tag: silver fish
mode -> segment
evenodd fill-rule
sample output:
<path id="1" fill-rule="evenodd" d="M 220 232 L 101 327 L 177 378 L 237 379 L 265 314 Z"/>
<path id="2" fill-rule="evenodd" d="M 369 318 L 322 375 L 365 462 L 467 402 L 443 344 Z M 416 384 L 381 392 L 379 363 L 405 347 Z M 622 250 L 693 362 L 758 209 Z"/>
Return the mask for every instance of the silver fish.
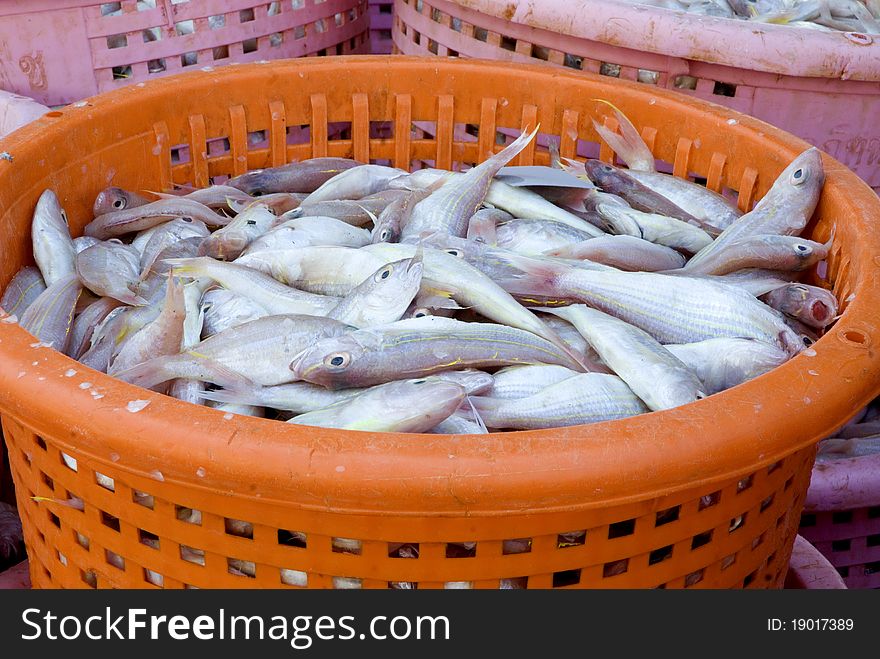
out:
<path id="1" fill-rule="evenodd" d="M 788 360 L 789 355 L 779 347 L 751 339 L 725 338 L 717 338 L 686 344 L 672 344 L 665 346 L 667 350 L 684 363 L 693 371 L 703 384 L 707 395 L 717 393 L 764 374 Z"/>
<path id="2" fill-rule="evenodd" d="M 493 208 L 484 208 L 479 210 L 469 219 L 466 238 L 470 240 L 490 245 L 495 245 L 497 238 L 497 224 L 515 219 L 505 211 Z"/>
<path id="3" fill-rule="evenodd" d="M 20 327 L 36 337 L 39 342 L 50 345 L 59 352 L 66 352 L 70 338 L 76 304 L 82 290 L 82 286 L 74 272 L 56 281 L 45 289 L 22 314 L 19 323 Z"/>
<path id="4" fill-rule="evenodd" d="M 651 272 L 677 269 L 685 265 L 685 257 L 673 249 L 628 235 L 617 235 L 615 236 L 604 236 L 566 245 L 548 250 L 546 255 L 572 259 L 582 259 L 628 271 L 636 271 Z"/>
<path id="5" fill-rule="evenodd" d="M 813 214 L 824 184 L 825 177 L 820 151 L 814 147 L 803 152 L 790 163 L 777 178 L 767 194 L 755 205 L 754 209 L 741 217 L 727 228 L 709 245 L 696 254 L 688 264 L 693 267 L 710 256 L 745 238 L 761 235 L 799 235 Z"/>
<path id="6" fill-rule="evenodd" d="M 800 339 L 783 321 L 782 315 L 739 288 L 704 278 L 684 277 L 645 272 L 587 271 L 554 264 L 543 263 L 538 266 L 525 266 L 523 277 L 507 282 L 509 289 L 520 289 L 525 293 L 544 293 L 575 298 L 644 330 L 661 343 L 685 343 L 714 338 L 753 338 L 777 345 L 794 356 L 804 348 Z"/>
<path id="7" fill-rule="evenodd" d="M 37 203 L 33 218 L 31 231 L 34 259 L 41 272 L 46 285 L 49 286 L 75 272 L 75 262 L 76 253 L 70 233 L 66 213 L 61 207 L 56 195 L 52 190 L 47 189 L 42 194 Z"/>
<path id="8" fill-rule="evenodd" d="M 330 179 L 309 195 L 303 203 L 312 204 L 323 201 L 352 200 L 359 199 L 387 188 L 389 181 L 407 173 L 402 169 L 379 165 L 359 165 L 345 171 Z"/>
<path id="9" fill-rule="evenodd" d="M 495 230 L 495 246 L 526 255 L 535 255 L 547 253 L 554 249 L 589 240 L 595 237 L 592 234 L 552 220 L 513 220 L 497 223 Z"/>
<path id="10" fill-rule="evenodd" d="M 85 235 L 101 239 L 106 239 L 151 228 L 172 219 L 187 217 L 204 222 L 208 226 L 223 226 L 229 223 L 229 218 L 222 216 L 200 203 L 183 198 L 161 199 L 139 207 L 106 213 L 97 217 L 84 228 Z"/>
<path id="11" fill-rule="evenodd" d="M 262 386 L 242 387 L 232 390 L 213 390 L 200 392 L 199 397 L 206 400 L 224 403 L 253 405 L 294 412 L 300 414 L 320 409 L 362 393 L 365 389 L 357 388 L 332 391 L 320 386 L 305 382 L 291 382 L 273 386 Z"/>
<path id="12" fill-rule="evenodd" d="M 292 288 L 281 283 L 269 276 L 241 265 L 217 261 L 206 257 L 187 259 L 172 259 L 168 261 L 173 267 L 173 272 L 195 278 L 208 277 L 233 292 L 251 299 L 272 314 L 302 314 L 325 315 L 339 303 L 337 298 L 309 293 Z"/>
<path id="13" fill-rule="evenodd" d="M 122 305 L 119 301 L 109 297 L 100 297 L 76 316 L 72 327 L 69 345 L 66 354 L 77 361 L 90 348 L 92 337 L 96 329 L 112 311 Z"/>
<path id="14" fill-rule="evenodd" d="M 574 305 L 555 309 L 542 309 L 572 322 L 609 367 L 640 397 L 652 411 L 670 409 L 704 398 L 703 384 L 689 368 L 661 345 L 646 332 L 630 324 L 584 305 Z"/>
<path id="15" fill-rule="evenodd" d="M 430 195 L 434 191 L 430 189 L 405 190 L 403 195 L 393 201 L 378 215 L 371 233 L 371 243 L 386 242 L 397 242 L 401 235 L 402 229 L 408 222 L 416 205 Z"/>
<path id="16" fill-rule="evenodd" d="M 366 279 L 328 313 L 328 317 L 358 328 L 387 324 L 400 319 L 419 290 L 423 271 L 422 253 L 419 249 L 413 257 L 392 262 L 382 266 Z"/>
<path id="17" fill-rule="evenodd" d="M 436 378 L 427 377 L 415 379 L 396 381 L 375 386 L 353 397 L 333 404 L 327 407 L 295 417 L 287 423 L 332 428 L 378 432 L 401 432 L 420 433 L 428 431 L 450 415 L 459 407 L 465 396 L 465 390 L 459 385 Z"/>
<path id="18" fill-rule="evenodd" d="M 233 261 L 256 239 L 270 230 L 277 220 L 275 214 L 270 211 L 267 206 L 258 200 L 250 204 L 225 226 L 217 230 L 205 237 L 199 249 L 200 255 L 222 260 Z"/>
<path id="19" fill-rule="evenodd" d="M 182 280 L 172 278 L 167 287 L 167 291 L 161 311 L 157 317 L 127 340 L 111 363 L 108 372 L 111 376 L 159 355 L 176 354 L 180 352 L 183 336 L 183 324 L 186 313 Z"/>
<path id="20" fill-rule="evenodd" d="M 401 240 L 420 236 L 424 232 L 433 233 L 438 232 L 463 237 L 466 233 L 468 221 L 482 204 L 486 198 L 491 180 L 499 170 L 522 151 L 535 137 L 539 129 L 537 126 L 530 134 L 523 133 L 509 145 L 496 154 L 491 156 L 459 177 L 448 179 L 445 184 L 415 206 L 409 219 L 401 231 Z"/>
<path id="21" fill-rule="evenodd" d="M 117 378 L 149 388 L 173 379 L 182 378 L 198 379 L 226 386 L 231 383 L 233 388 L 248 379 L 250 385 L 272 386 L 297 380 L 289 367 L 290 361 L 309 346 L 320 344 L 322 339 L 340 336 L 351 328 L 335 320 L 312 316 L 285 314 L 264 317 L 221 332 L 201 342 L 191 350 L 180 354 L 158 357 L 116 374 Z"/>
<path id="22" fill-rule="evenodd" d="M 111 311 L 93 333 L 90 347 L 82 355 L 78 361 L 89 367 L 102 372 L 107 372 L 109 365 L 126 341 L 143 327 L 157 317 L 161 310 L 158 304 L 141 307 L 131 307 L 127 306 L 119 307 Z"/>
<path id="23" fill-rule="evenodd" d="M 821 288 L 800 283 L 789 283 L 766 294 L 762 298 L 768 305 L 787 315 L 795 318 L 811 327 L 822 329 L 828 325 L 836 318 L 838 311 L 838 301 L 831 291 Z"/>
<path id="24" fill-rule="evenodd" d="M 311 237 L 313 245 L 335 245 L 351 247 L 361 247 L 370 243 L 370 233 L 365 229 L 355 227 L 335 218 L 324 216 L 300 216 L 293 218 L 282 216 L 279 223 L 274 226 L 272 231 L 276 231 L 282 228 L 288 228 L 303 232 Z"/>
<path id="25" fill-rule="evenodd" d="M 144 246 L 140 260 L 141 274 L 144 278 L 165 248 L 178 241 L 190 238 L 206 238 L 210 232 L 203 222 L 189 218 L 179 218 L 158 226 Z"/>
<path id="26" fill-rule="evenodd" d="M 139 207 L 151 202 L 152 200 L 142 195 L 116 187 L 108 187 L 99 193 L 96 198 L 93 207 L 93 215 L 96 217 L 110 212 Z"/>
<path id="27" fill-rule="evenodd" d="M 148 302 L 140 294 L 140 255 L 137 250 L 116 240 L 111 240 L 100 243 L 84 250 L 76 255 L 76 272 L 82 284 L 97 295 L 112 297 L 124 303 L 132 305 L 143 305 Z"/>
<path id="28" fill-rule="evenodd" d="M 423 377 L 440 371 L 470 367 L 476 368 L 535 363 L 559 364 L 577 368 L 577 364 L 555 345 L 529 332 L 500 325 L 481 323 L 467 323 L 450 319 L 431 316 L 400 321 L 383 326 L 359 330 L 343 336 L 320 341 L 302 352 L 290 365 L 295 378 L 336 389 L 377 384 L 396 378 Z"/>
<path id="29" fill-rule="evenodd" d="M 203 338 L 207 338 L 232 327 L 270 315 L 263 307 L 250 299 L 222 288 L 215 288 L 205 292 L 202 299 L 201 312 L 203 316 Z"/>
<path id="30" fill-rule="evenodd" d="M 830 248 L 830 243 L 823 244 L 795 236 L 779 235 L 759 235 L 745 237 L 735 242 L 729 243 L 725 249 L 716 251 L 695 264 L 685 264 L 681 271 L 691 274 L 722 275 L 746 268 L 761 268 L 782 271 L 802 271 L 826 258 Z"/>
<path id="31" fill-rule="evenodd" d="M 314 158 L 277 167 L 251 171 L 226 181 L 228 185 L 252 195 L 262 195 L 281 192 L 304 192 L 311 193 L 327 181 L 347 170 L 361 165 L 356 161 L 344 158 Z"/>
<path id="32" fill-rule="evenodd" d="M 653 213 L 647 213 L 616 204 L 599 204 L 596 209 L 600 216 L 609 222 L 615 233 L 632 235 L 654 243 L 693 254 L 712 243 L 713 238 L 701 228 L 677 219 Z M 635 225 L 637 233 L 629 233 Z"/>
<path id="33" fill-rule="evenodd" d="M 88 248 L 95 245 L 103 241 L 96 238 L 89 236 L 80 236 L 73 240 L 75 253 L 78 254 Z"/>
<path id="34" fill-rule="evenodd" d="M 21 317 L 28 308 L 47 287 L 38 268 L 33 266 L 26 266 L 17 272 L 4 291 L 0 304 L 7 314 Z"/>
<path id="35" fill-rule="evenodd" d="M 484 397 L 470 398 L 487 427 L 494 428 L 523 429 L 537 429 L 577 425 L 629 417 L 649 411 L 644 404 L 619 377 L 600 373 L 582 373 L 551 386 L 532 396 L 514 399 L 500 399 Z"/>
<path id="36" fill-rule="evenodd" d="M 486 397 L 501 399 L 511 399 L 524 398 L 538 393 L 550 386 L 579 375 L 580 373 L 562 366 L 538 364 L 540 365 L 512 366 L 503 368 L 494 374 L 494 379 L 491 389 L 485 393 Z"/>

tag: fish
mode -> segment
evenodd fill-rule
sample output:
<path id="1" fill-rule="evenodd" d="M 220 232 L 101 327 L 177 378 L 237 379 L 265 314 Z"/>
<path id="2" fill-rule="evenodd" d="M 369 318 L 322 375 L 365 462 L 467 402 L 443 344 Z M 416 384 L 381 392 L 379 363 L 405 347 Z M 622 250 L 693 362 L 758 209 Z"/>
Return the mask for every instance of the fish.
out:
<path id="1" fill-rule="evenodd" d="M 468 240 L 482 243 L 489 245 L 495 245 L 497 238 L 497 224 L 515 219 L 505 211 L 493 208 L 481 208 L 470 219 L 468 223 L 467 235 L 466 236 Z"/>
<path id="2" fill-rule="evenodd" d="M 14 315 L 20 317 L 46 288 L 45 282 L 39 269 L 34 266 L 26 266 L 17 272 L 4 290 L 0 302 L 0 306 L 9 316 Z"/>
<path id="3" fill-rule="evenodd" d="M 621 270 L 654 272 L 678 269 L 684 267 L 686 260 L 682 254 L 670 248 L 628 235 L 617 235 L 615 236 L 605 236 L 549 249 L 546 255 L 570 259 L 581 259 L 610 266 Z"/>
<path id="4" fill-rule="evenodd" d="M 619 235 L 629 235 L 685 252 L 689 254 L 694 254 L 713 242 L 713 237 L 700 228 L 677 219 L 654 213 L 648 213 L 617 204 L 598 204 L 595 211 L 609 223 L 609 228 Z"/>
<path id="5" fill-rule="evenodd" d="M 387 325 L 364 329 L 317 342 L 297 356 L 289 365 L 295 378 L 334 389 L 375 385 L 396 378 L 424 377 L 445 370 L 494 367 L 517 364 L 546 363 L 564 365 L 577 370 L 580 366 L 555 345 L 529 332 L 492 323 L 467 323 L 452 319 L 429 316 L 398 321 Z"/>
<path id="6" fill-rule="evenodd" d="M 307 197 L 302 205 L 313 204 L 318 202 L 344 200 L 356 200 L 387 188 L 389 181 L 407 173 L 403 170 L 381 165 L 367 165 L 360 165 L 347 169 L 324 183 Z"/>
<path id="7" fill-rule="evenodd" d="M 742 216 L 723 231 L 712 243 L 695 254 L 689 262 L 690 267 L 694 267 L 708 257 L 746 238 L 762 235 L 775 235 L 796 236 L 800 234 L 815 211 L 824 183 L 825 177 L 821 154 L 817 148 L 813 147 L 799 154 L 779 175 L 765 196 L 761 198 L 752 210 Z"/>
<path id="8" fill-rule="evenodd" d="M 94 238 L 90 236 L 80 236 L 73 240 L 75 252 L 78 254 L 89 247 L 93 246 L 101 242 L 101 240 Z"/>
<path id="9" fill-rule="evenodd" d="M 186 199 L 197 202 L 215 210 L 230 208 L 238 212 L 232 205 L 233 203 L 246 205 L 253 202 L 256 198 L 234 187 L 227 185 L 212 185 L 205 188 L 188 191 L 182 190 L 171 193 L 161 193 L 157 192 L 151 193 L 161 199 Z M 262 203 L 266 201 L 261 199 Z"/>
<path id="10" fill-rule="evenodd" d="M 624 418 L 647 412 L 647 407 L 618 376 L 598 373 L 581 373 L 573 377 L 545 388 L 538 393 L 524 398 L 504 399 L 485 397 L 474 397 L 470 399 L 487 427 L 524 430 L 530 430 L 577 425 Z"/>
<path id="11" fill-rule="evenodd" d="M 110 364 L 125 342 L 143 327 L 157 317 L 161 310 L 159 304 L 154 304 L 141 307 L 121 306 L 112 310 L 94 330 L 89 348 L 84 352 L 78 360 L 82 364 L 101 372 L 107 372 Z"/>
<path id="12" fill-rule="evenodd" d="M 83 288 L 75 273 L 71 273 L 56 281 L 45 289 L 22 314 L 19 323 L 20 327 L 31 334 L 41 343 L 51 347 L 60 352 L 66 352 L 70 339 L 76 304 Z"/>
<path id="13" fill-rule="evenodd" d="M 227 224 L 205 237 L 199 248 L 199 256 L 206 256 L 223 261 L 233 261 L 255 240 L 269 231 L 277 219 L 265 204 L 259 201 L 255 201 L 247 206 Z"/>
<path id="14" fill-rule="evenodd" d="M 361 393 L 323 408 L 294 417 L 287 422 L 328 428 L 377 432 L 408 432 L 417 433 L 426 432 L 454 413 L 466 396 L 464 388 L 460 385 L 433 377 L 394 381 L 373 387 Z"/>
<path id="15" fill-rule="evenodd" d="M 414 246 L 401 255 L 396 252 L 387 258 L 359 249 L 336 246 L 312 246 L 294 249 L 266 250 L 256 252 L 251 251 L 236 260 L 236 264 L 267 274 L 282 283 L 312 293 L 341 297 L 347 295 L 357 286 L 380 267 L 391 261 L 413 256 L 415 252 Z"/>
<path id="16" fill-rule="evenodd" d="M 600 356 L 604 364 L 611 368 L 651 410 L 656 411 L 674 408 L 706 397 L 703 384 L 691 369 L 646 332 L 624 321 L 584 305 L 573 305 L 554 309 L 543 308 L 544 313 L 552 313 L 572 323 Z"/>
<path id="17" fill-rule="evenodd" d="M 140 194 L 117 187 L 108 187 L 101 191 L 96 197 L 93 207 L 93 215 L 96 217 L 110 212 L 134 208 L 145 205 L 151 202 L 152 200 Z"/>
<path id="18" fill-rule="evenodd" d="M 376 219 L 371 234 L 371 243 L 386 242 L 397 242 L 401 235 L 402 229 L 408 222 L 416 205 L 428 197 L 434 191 L 430 188 L 423 189 L 407 190 L 398 198 L 394 200 L 383 209 Z"/>
<path id="19" fill-rule="evenodd" d="M 114 374 L 121 380 L 149 388 L 177 378 L 202 380 L 234 389 L 239 385 L 248 390 L 255 385 L 272 386 L 292 382 L 297 379 L 289 367 L 292 360 L 304 350 L 328 338 L 339 337 L 353 328 L 335 320 L 321 317 L 292 314 L 280 314 L 260 318 L 223 331 L 200 342 L 190 350 L 176 354 L 156 357 Z"/>
<path id="20" fill-rule="evenodd" d="M 290 218 L 283 216 L 278 224 L 273 227 L 272 232 L 284 228 L 288 228 L 307 234 L 311 239 L 311 245 L 335 245 L 358 248 L 370 244 L 370 233 L 365 229 L 359 228 L 332 217 L 326 216 L 301 216 Z"/>
<path id="21" fill-rule="evenodd" d="M 551 220 L 513 220 L 498 222 L 495 226 L 495 240 L 489 244 L 525 255 L 540 255 L 576 243 L 587 241 L 595 238 L 591 233 Z"/>
<path id="22" fill-rule="evenodd" d="M 227 225 L 231 219 L 218 214 L 203 204 L 183 198 L 176 197 L 172 199 L 161 199 L 142 206 L 106 213 L 97 217 L 84 227 L 84 234 L 103 240 L 148 229 L 176 218 L 188 218 L 201 221 L 209 226 L 219 227 Z"/>
<path id="23" fill-rule="evenodd" d="M 570 359 L 582 369 L 589 369 L 590 365 L 573 353 L 565 342 L 536 316 L 516 302 L 510 295 L 488 277 L 456 256 L 432 247 L 419 247 L 423 250 L 424 268 L 422 278 L 422 290 L 432 296 L 454 299 L 458 305 L 471 308 L 485 317 L 508 326 L 531 332 L 549 341 L 569 355 Z M 371 253 L 389 259 L 412 258 L 417 250 L 414 246 L 400 244 L 380 243 L 363 248 Z"/>
<path id="24" fill-rule="evenodd" d="M 143 362 L 152 357 L 169 354 L 177 354 L 180 350 L 183 337 L 183 325 L 186 313 L 183 282 L 179 279 L 171 278 L 166 290 L 164 303 L 158 316 L 129 338 L 121 347 L 109 366 L 108 374 L 112 375 Z"/>
<path id="25" fill-rule="evenodd" d="M 549 386 L 554 385 L 577 376 L 579 372 L 567 368 L 563 366 L 553 365 L 535 364 L 537 365 L 513 366 L 502 368 L 494 374 L 491 388 L 485 393 L 486 397 L 498 399 L 514 399 L 523 398 L 537 394 Z"/>
<path id="26" fill-rule="evenodd" d="M 592 233 L 596 237 L 604 234 L 604 232 L 585 221 L 569 210 L 561 208 L 528 188 L 521 188 L 493 179 L 489 185 L 484 202 L 497 209 L 503 210 L 520 219 L 537 218 L 556 221 Z M 393 180 L 388 185 L 408 189 L 429 187 L 439 180 L 461 178 L 464 174 L 433 169 L 423 169 Z"/>
<path id="27" fill-rule="evenodd" d="M 113 239 L 90 247 L 77 254 L 75 263 L 76 274 L 84 286 L 99 296 L 112 297 L 126 304 L 139 306 L 146 304 L 147 300 L 140 295 L 140 255 L 135 248 Z"/>
<path id="28" fill-rule="evenodd" d="M 748 268 L 760 268 L 781 271 L 802 271 L 827 258 L 831 243 L 822 244 L 796 236 L 778 235 L 756 235 L 728 244 L 728 248 L 717 251 L 695 264 L 689 262 L 680 269 L 688 274 L 722 275 Z"/>
<path id="29" fill-rule="evenodd" d="M 373 223 L 375 218 L 384 211 L 384 209 L 394 201 L 407 193 L 407 190 L 393 190 L 389 189 L 356 200 L 336 200 L 313 202 L 306 200 L 294 212 L 301 216 L 325 216 L 332 217 L 351 225 L 361 227 Z"/>
<path id="30" fill-rule="evenodd" d="M 762 300 L 773 308 L 809 326 L 820 330 L 825 328 L 837 318 L 838 308 L 838 301 L 832 292 L 822 288 L 796 282 L 786 284 L 769 292 L 762 296 Z"/>
<path id="31" fill-rule="evenodd" d="M 214 284 L 209 278 L 193 280 L 183 287 L 184 309 L 184 317 L 182 329 L 182 337 L 179 350 L 183 352 L 192 349 L 200 342 L 204 323 L 204 312 L 201 303 L 206 289 Z M 205 383 L 198 380 L 179 379 L 173 381 L 168 388 L 168 395 L 178 399 L 195 404 L 202 404 L 203 398 L 199 395 L 205 390 Z"/>
<path id="32" fill-rule="evenodd" d="M 830 438 L 819 442 L 816 458 L 817 463 L 832 460 L 856 458 L 874 455 L 880 453 L 880 434 L 875 436 L 855 438 Z"/>
<path id="33" fill-rule="evenodd" d="M 140 258 L 141 278 L 145 278 L 160 255 L 166 248 L 179 241 L 191 238 L 206 238 L 210 233 L 207 227 L 203 222 L 189 218 L 179 218 L 165 223 L 156 227 L 143 247 Z"/>
<path id="34" fill-rule="evenodd" d="M 382 266 L 355 288 L 330 311 L 327 316 L 358 328 L 383 325 L 400 319 L 418 292 L 422 280 L 423 268 L 422 251 L 417 250 L 413 257 L 392 262 Z"/>
<path id="35" fill-rule="evenodd" d="M 230 197 L 226 197 L 226 204 L 230 210 L 237 214 L 241 212 L 250 204 L 257 201 L 264 205 L 277 216 L 281 216 L 285 213 L 291 212 L 299 208 L 308 195 L 304 193 L 273 193 L 255 197 L 249 197 L 246 199 L 237 199 Z"/>
<path id="36" fill-rule="evenodd" d="M 62 208 L 55 193 L 48 188 L 41 195 L 37 203 L 33 218 L 31 231 L 34 260 L 42 275 L 44 282 L 49 286 L 75 272 L 76 251 L 70 234 L 66 212 Z"/>
<path id="37" fill-rule="evenodd" d="M 110 297 L 100 297 L 77 315 L 73 323 L 70 340 L 66 354 L 74 359 L 79 360 L 91 345 L 92 337 L 97 328 L 112 311 L 123 304 L 119 301 Z"/>
<path id="38" fill-rule="evenodd" d="M 217 261 L 207 257 L 199 257 L 184 259 L 171 259 L 167 261 L 173 267 L 172 272 L 194 278 L 207 277 L 236 294 L 249 298 L 258 304 L 271 314 L 304 314 L 325 315 L 338 304 L 339 300 L 335 298 L 306 292 L 285 285 L 267 275 L 239 264 Z"/>
<path id="39" fill-rule="evenodd" d="M 270 315 L 263 307 L 250 299 L 222 288 L 215 288 L 205 292 L 202 299 L 201 311 L 203 318 L 202 338 L 207 338 L 224 330 L 264 316 Z"/>
<path id="40" fill-rule="evenodd" d="M 672 276 L 659 273 L 581 270 L 558 264 L 542 263 L 538 265 L 524 265 L 524 273 L 520 278 L 507 281 L 508 289 L 520 289 L 523 293 L 556 295 L 565 298 L 574 298 L 644 330 L 662 344 L 695 342 L 711 338 L 753 338 L 777 345 L 793 356 L 803 349 L 802 341 L 784 322 L 781 314 L 742 289 L 705 278 Z"/>
<path id="41" fill-rule="evenodd" d="M 314 158 L 277 167 L 251 171 L 228 180 L 225 184 L 251 195 L 264 195 L 272 193 L 291 192 L 311 193 L 332 178 L 349 169 L 363 165 L 357 161 L 345 158 Z"/>
<path id="42" fill-rule="evenodd" d="M 451 178 L 426 198 L 416 204 L 408 220 L 401 230 L 400 237 L 404 241 L 408 238 L 417 237 L 424 233 L 444 233 L 461 237 L 465 237 L 468 221 L 484 202 L 494 175 L 505 165 L 527 147 L 537 134 L 540 126 L 536 126 L 531 133 L 524 133 L 498 153 L 488 158 L 459 177 Z"/>
<path id="43" fill-rule="evenodd" d="M 789 357 L 787 352 L 776 346 L 752 339 L 730 338 L 715 338 L 692 343 L 665 345 L 666 349 L 689 368 L 702 381 L 706 395 L 718 393 L 764 374 L 788 361 Z"/>

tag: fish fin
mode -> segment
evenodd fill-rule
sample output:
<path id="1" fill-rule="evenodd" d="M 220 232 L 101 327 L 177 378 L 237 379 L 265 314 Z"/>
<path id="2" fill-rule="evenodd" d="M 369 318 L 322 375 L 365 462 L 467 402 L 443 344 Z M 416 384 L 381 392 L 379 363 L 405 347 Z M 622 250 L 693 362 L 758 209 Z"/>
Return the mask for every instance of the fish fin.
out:
<path id="1" fill-rule="evenodd" d="M 431 309 L 440 309 L 461 310 L 467 308 L 461 306 L 452 298 L 450 293 L 435 289 L 431 289 L 432 294 L 424 296 L 420 296 L 417 301 L 419 307 L 425 307 Z"/>
<path id="2" fill-rule="evenodd" d="M 568 265 L 536 259 L 531 257 L 510 252 L 497 255 L 509 265 L 522 273 L 500 278 L 496 282 L 510 293 L 527 294 L 539 296 L 557 296 L 555 281 L 558 277 L 571 269 Z"/>
<path id="3" fill-rule="evenodd" d="M 488 434 L 488 429 L 479 412 L 473 403 L 471 396 L 466 396 L 465 399 L 470 409 L 473 418 L 475 422 L 478 426 L 482 434 Z"/>
<path id="4" fill-rule="evenodd" d="M 199 398 L 214 402 L 236 404 L 251 404 L 258 405 L 257 401 L 258 399 L 252 391 L 247 390 L 243 387 L 235 389 L 227 389 L 207 390 L 201 391 L 196 394 Z"/>
<path id="5" fill-rule="evenodd" d="M 549 159 L 551 168 L 563 170 L 564 168 L 561 159 L 559 145 L 559 141 L 556 139 L 551 139 L 548 144 Z"/>
<path id="6" fill-rule="evenodd" d="M 654 157 L 650 150 L 637 130 L 625 114 L 612 103 L 603 99 L 596 98 L 592 100 L 608 105 L 612 109 L 619 123 L 620 129 L 619 135 L 608 128 L 600 124 L 594 119 L 593 126 L 599 134 L 605 141 L 632 170 L 655 172 Z"/>
<path id="7" fill-rule="evenodd" d="M 584 164 L 575 160 L 567 158 L 561 158 L 560 161 L 561 169 L 578 178 L 585 180 L 590 181 L 585 168 Z"/>
<path id="8" fill-rule="evenodd" d="M 361 208 L 369 217 L 373 224 L 374 228 L 378 225 L 378 217 L 368 209 L 361 204 L 357 204 L 359 208 Z"/>
<path id="9" fill-rule="evenodd" d="M 179 377 L 175 372 L 175 368 L 180 362 L 180 355 L 162 355 L 123 370 L 114 372 L 110 369 L 109 373 L 114 377 L 130 384 L 143 387 L 148 389 Z"/>
<path id="10" fill-rule="evenodd" d="M 491 163 L 487 168 L 496 171 L 515 158 L 519 153 L 525 149 L 538 133 L 540 126 L 539 122 L 530 134 L 525 131 L 510 144 L 494 155 L 485 160 L 479 167 Z"/>

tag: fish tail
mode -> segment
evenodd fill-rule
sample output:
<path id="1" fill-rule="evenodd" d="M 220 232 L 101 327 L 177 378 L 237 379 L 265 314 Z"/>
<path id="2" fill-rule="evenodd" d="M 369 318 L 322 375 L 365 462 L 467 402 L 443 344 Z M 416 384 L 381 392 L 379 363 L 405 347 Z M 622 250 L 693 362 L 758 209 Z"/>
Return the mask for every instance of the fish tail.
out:
<path id="1" fill-rule="evenodd" d="M 594 118 L 593 126 L 602 138 L 631 169 L 642 171 L 655 171 L 653 155 L 637 130 L 625 114 L 609 101 L 597 98 L 593 100 L 607 105 L 611 107 L 619 123 L 620 135 L 600 124 Z"/>
<path id="2" fill-rule="evenodd" d="M 115 372 L 111 369 L 109 374 L 126 382 L 149 389 L 174 379 L 187 376 L 183 367 L 187 359 L 181 359 L 184 355 L 165 355 L 150 359 L 127 369 Z"/>
<path id="3" fill-rule="evenodd" d="M 212 259 L 202 256 L 191 258 L 180 258 L 164 259 L 164 263 L 169 264 L 172 268 L 171 272 L 177 276 L 181 275 L 188 276 L 195 278 L 202 276 L 206 276 L 207 266 Z"/>
<path id="4" fill-rule="evenodd" d="M 261 405 L 260 398 L 257 392 L 258 387 L 248 390 L 244 387 L 234 389 L 230 389 L 206 390 L 198 392 L 198 397 L 212 402 L 236 404 L 251 405 Z"/>
<path id="5" fill-rule="evenodd" d="M 540 128 L 538 123 L 531 133 L 524 132 L 510 144 L 496 154 L 488 158 L 483 164 L 491 163 L 488 168 L 495 172 L 508 163 L 527 147 L 537 134 Z"/>
<path id="6" fill-rule="evenodd" d="M 559 263 L 541 260 L 513 253 L 506 253 L 498 256 L 512 267 L 520 271 L 520 273 L 507 277 L 499 278 L 497 283 L 510 293 L 550 297 L 559 295 L 556 284 L 557 279 L 569 270 L 570 266 Z"/>

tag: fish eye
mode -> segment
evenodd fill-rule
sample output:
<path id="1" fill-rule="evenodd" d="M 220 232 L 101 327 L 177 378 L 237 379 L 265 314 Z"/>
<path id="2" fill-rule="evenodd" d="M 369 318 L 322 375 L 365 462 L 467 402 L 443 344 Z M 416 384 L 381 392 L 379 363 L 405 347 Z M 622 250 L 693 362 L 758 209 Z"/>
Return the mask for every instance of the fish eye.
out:
<path id="1" fill-rule="evenodd" d="M 791 176 L 791 180 L 794 185 L 799 185 L 808 179 L 807 171 L 802 168 L 799 168 L 793 172 Z"/>
<path id="2" fill-rule="evenodd" d="M 380 232 L 379 237 L 381 241 L 386 241 L 389 237 L 389 233 L 388 229 L 384 229 Z"/>
<path id="3" fill-rule="evenodd" d="M 124 208 L 125 204 L 124 200 L 120 198 L 121 199 L 116 199 L 112 204 L 115 208 L 120 209 Z"/>
<path id="4" fill-rule="evenodd" d="M 185 222 L 191 223 L 193 220 L 193 218 L 189 217 L 181 217 L 180 219 Z"/>
<path id="5" fill-rule="evenodd" d="M 794 248 L 799 252 L 804 253 L 811 251 L 809 247 L 807 245 L 799 244 Z"/>
<path id="6" fill-rule="evenodd" d="M 60 213 L 62 218 L 65 223 L 69 225 L 69 223 L 67 215 L 65 210 L 63 209 L 62 208 Z"/>
<path id="7" fill-rule="evenodd" d="M 613 168 L 612 167 L 608 165 L 604 165 L 602 168 L 603 171 L 608 172 L 612 172 L 613 170 Z"/>
<path id="8" fill-rule="evenodd" d="M 418 318 L 425 317 L 430 315 L 430 312 L 425 308 L 419 308 L 414 311 L 413 316 L 414 318 Z"/>
<path id="9" fill-rule="evenodd" d="M 427 381 L 423 379 L 420 380 L 417 380 L 412 383 L 416 385 L 423 384 Z"/>
<path id="10" fill-rule="evenodd" d="M 329 367 L 341 369 L 347 367 L 351 360 L 350 354 L 346 352 L 340 352 L 336 353 L 333 353 L 324 358 L 324 364 Z"/>
<path id="11" fill-rule="evenodd" d="M 805 335 L 803 336 L 802 337 L 802 341 L 804 345 L 808 347 L 813 344 L 813 340 L 809 337 Z"/>
<path id="12" fill-rule="evenodd" d="M 379 281 L 387 279 L 393 272 L 393 266 L 389 265 L 380 271 L 375 277 L 375 281 Z"/>
<path id="13" fill-rule="evenodd" d="M 456 249 L 449 249 L 445 250 L 447 254 L 449 254 L 455 257 L 459 257 L 460 258 L 462 256 L 460 251 Z"/>
<path id="14" fill-rule="evenodd" d="M 256 221 L 254 220 L 247 220 L 246 223 L 248 225 L 252 225 L 250 226 L 256 225 Z"/>

